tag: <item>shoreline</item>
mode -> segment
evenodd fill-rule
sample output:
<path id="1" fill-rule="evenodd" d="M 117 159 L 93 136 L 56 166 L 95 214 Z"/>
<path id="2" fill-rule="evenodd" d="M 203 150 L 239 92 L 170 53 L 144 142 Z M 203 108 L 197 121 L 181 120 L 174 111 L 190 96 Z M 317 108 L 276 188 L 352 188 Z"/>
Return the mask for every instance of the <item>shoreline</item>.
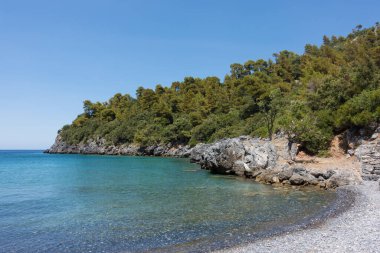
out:
<path id="1" fill-rule="evenodd" d="M 308 160 L 304 158 L 299 161 L 297 155 L 298 149 L 294 143 L 290 145 L 289 141 L 285 138 L 281 137 L 275 139 L 271 141 L 269 140 L 247 136 L 241 136 L 233 138 L 222 139 L 213 143 L 205 144 L 200 143 L 193 147 L 180 145 L 176 146 L 168 145 L 140 146 L 136 144 L 123 145 L 117 146 L 108 146 L 103 139 L 82 143 L 75 145 L 69 145 L 64 142 L 59 134 L 55 142 L 50 149 L 44 151 L 44 153 L 55 154 L 87 154 L 110 155 L 147 156 L 190 158 L 190 162 L 199 164 L 201 168 L 217 174 L 232 175 L 251 179 L 262 183 L 278 185 L 306 186 L 311 185 L 326 189 L 339 187 L 345 185 L 356 184 L 361 181 L 358 159 L 345 157 L 341 154 L 330 158 L 319 159 L 314 158 Z"/>
<path id="2" fill-rule="evenodd" d="M 341 233 L 334 228 L 328 225 L 338 219 L 339 220 L 358 209 L 367 206 L 368 194 L 365 190 L 368 185 L 372 185 L 372 191 L 380 196 L 378 181 L 365 181 L 360 185 L 355 185 L 341 186 L 335 189 L 337 195 L 336 199 L 319 212 L 311 216 L 302 218 L 296 223 L 289 225 L 275 227 L 269 230 L 261 232 L 250 237 L 246 237 L 243 241 L 224 244 L 220 244 L 216 241 L 210 244 L 209 251 L 229 253 L 242 252 L 280 252 L 289 251 L 282 245 L 297 247 L 290 250 L 297 252 L 319 252 L 330 251 L 330 248 L 323 250 L 313 247 L 319 244 L 313 244 L 310 249 L 306 244 L 293 243 L 298 241 L 303 238 L 311 236 L 310 241 L 315 238 L 319 238 L 317 242 L 324 244 L 325 238 L 323 230 L 326 226 L 338 235 L 327 236 L 335 238 Z M 351 249 L 344 248 L 342 249 L 338 247 L 334 252 L 346 252 Z M 317 235 L 309 235 L 320 230 L 323 232 L 317 232 Z M 380 224 L 380 213 L 377 222 Z M 380 239 L 380 233 L 378 229 L 377 232 Z M 353 221 L 352 214 L 349 219 Z M 373 252 L 370 250 L 365 250 L 365 252 Z M 97 155 L 105 156 L 103 154 L 92 154 Z M 144 156 L 147 157 L 156 157 L 154 156 Z M 334 247 L 333 243 L 329 246 Z M 301 237 L 293 239 L 293 237 Z M 179 248 L 174 247 L 174 250 Z M 354 251 L 361 252 L 355 249 Z M 166 248 L 165 250 L 171 251 Z M 305 186 L 299 186 L 302 188 Z M 380 198 L 378 200 L 380 204 Z M 377 208 L 380 210 L 380 206 Z M 354 237 L 358 237 L 356 234 Z"/>
<path id="3" fill-rule="evenodd" d="M 343 186 L 336 189 L 326 189 L 332 191 L 336 191 L 337 196 L 334 201 L 330 202 L 327 206 L 318 211 L 317 213 L 303 217 L 294 223 L 287 225 L 280 224 L 271 228 L 253 233 L 248 235 L 242 234 L 234 234 L 233 241 L 229 241 L 225 234 L 221 234 L 218 239 L 216 238 L 208 243 L 206 247 L 202 244 L 198 245 L 196 244 L 187 243 L 155 249 L 147 252 L 215 252 L 223 253 L 258 252 L 289 252 L 280 246 L 279 249 L 257 250 L 255 244 L 261 242 L 261 241 L 274 240 L 285 235 L 289 235 L 318 228 L 330 220 L 339 217 L 352 209 L 360 198 L 360 193 L 355 186 Z M 300 188 L 307 188 L 313 186 L 303 186 Z M 199 241 L 207 240 L 209 239 L 202 239 Z M 301 250 L 300 252 L 305 252 L 305 250 Z"/>
<path id="4" fill-rule="evenodd" d="M 340 190 L 351 192 L 349 195 L 338 196 L 338 202 L 343 201 L 347 201 L 347 197 L 354 196 L 354 200 L 347 203 L 349 205 L 342 208 L 325 210 L 328 212 L 327 216 L 323 215 L 317 220 L 305 226 L 297 226 L 290 230 L 275 233 L 268 236 L 255 239 L 252 242 L 233 247 L 215 251 L 215 252 L 226 253 L 263 252 L 366 252 L 376 252 L 380 247 L 380 215 L 380 193 L 379 182 L 375 181 L 364 181 L 361 185 L 340 187 Z"/>

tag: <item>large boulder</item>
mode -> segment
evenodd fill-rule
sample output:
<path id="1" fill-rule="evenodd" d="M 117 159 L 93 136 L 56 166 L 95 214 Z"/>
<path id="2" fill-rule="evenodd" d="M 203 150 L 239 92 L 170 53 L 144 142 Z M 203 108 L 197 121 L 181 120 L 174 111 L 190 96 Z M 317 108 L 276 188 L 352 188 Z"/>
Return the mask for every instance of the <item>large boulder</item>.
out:
<path id="1" fill-rule="evenodd" d="M 258 170 L 272 168 L 276 165 L 277 155 L 275 147 L 271 142 L 246 136 L 242 136 L 237 138 L 225 139 L 216 142 L 212 144 L 199 144 L 193 148 L 190 155 L 191 161 L 199 163 L 204 168 L 216 173 L 225 174 L 235 174 L 240 176 L 251 173 Z"/>

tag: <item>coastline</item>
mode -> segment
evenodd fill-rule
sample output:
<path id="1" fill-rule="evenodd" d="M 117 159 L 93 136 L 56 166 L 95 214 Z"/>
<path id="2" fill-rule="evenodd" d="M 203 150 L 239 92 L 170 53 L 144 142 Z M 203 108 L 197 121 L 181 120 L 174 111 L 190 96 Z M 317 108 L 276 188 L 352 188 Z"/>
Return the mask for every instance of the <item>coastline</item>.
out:
<path id="1" fill-rule="evenodd" d="M 365 181 L 360 185 L 355 185 L 341 186 L 336 189 L 337 197 L 332 203 L 317 214 L 307 217 L 301 218 L 297 223 L 285 226 L 279 226 L 271 230 L 256 234 L 249 237 L 240 238 L 243 240 L 230 243 L 223 242 L 221 245 L 216 241 L 210 243 L 209 247 L 209 251 L 230 253 L 241 252 L 284 252 L 290 250 L 296 252 L 323 252 L 327 251 L 340 252 L 354 251 L 357 252 L 376 252 L 374 248 L 378 246 L 375 241 L 365 244 L 372 244 L 373 248 L 357 249 L 359 248 L 348 248 L 337 241 L 330 241 L 327 249 L 326 247 L 326 238 L 339 238 L 348 234 L 347 230 L 356 226 L 355 219 L 357 213 L 372 213 L 375 217 L 376 213 L 371 206 L 372 202 L 368 203 L 368 190 L 370 190 L 370 195 L 378 194 L 377 202 L 380 203 L 378 182 L 373 182 Z M 369 230 L 367 226 L 361 227 L 361 224 L 380 224 L 380 213 L 374 219 L 360 221 L 358 227 L 349 232 L 353 239 L 360 238 L 360 234 L 364 234 L 370 231 L 374 231 L 375 233 L 372 240 L 376 240 L 380 234 L 379 230 Z M 179 248 L 165 248 L 169 252 L 175 252 Z M 354 225 L 344 226 L 342 231 L 340 227 L 348 222 Z M 301 239 L 306 241 L 299 244 Z M 380 209 L 379 205 L 376 209 Z M 362 231 L 365 227 L 366 231 Z"/>
<path id="2" fill-rule="evenodd" d="M 379 181 L 362 181 L 364 159 L 370 157 L 368 165 L 377 164 L 377 149 L 380 138 L 375 138 L 365 143 L 356 155 L 349 155 L 336 148 L 331 158 L 320 158 L 297 156 L 297 151 L 293 151 L 286 141 L 279 139 L 272 142 L 243 136 L 234 139 L 223 139 L 212 144 L 200 144 L 191 149 L 185 146 L 179 147 L 163 147 L 159 146 L 142 148 L 137 146 L 111 147 L 106 147 L 100 143 L 95 143 L 74 147 L 65 145 L 58 137 L 53 150 L 47 153 L 66 153 L 151 156 L 190 158 L 191 162 L 198 163 L 202 168 L 217 174 L 229 174 L 266 184 L 271 184 L 275 187 L 289 185 L 293 187 L 301 187 L 305 186 L 332 189 L 336 188 L 337 196 L 336 200 L 318 213 L 307 217 L 300 217 L 299 222 L 289 225 L 276 227 L 261 233 L 233 238 L 231 242 L 223 240 L 209 241 L 208 251 L 231 253 L 240 252 L 344 252 L 375 252 L 380 246 L 380 228 L 374 228 L 375 224 L 380 224 L 380 206 Z M 186 251 L 187 245 L 183 247 L 170 249 L 166 248 L 164 252 Z M 198 251 L 192 247 L 190 251 Z"/>
<path id="3" fill-rule="evenodd" d="M 354 157 L 345 157 L 340 154 L 331 158 L 319 159 L 313 158 L 309 161 L 304 160 L 297 161 L 298 148 L 283 137 L 277 138 L 272 141 L 264 139 L 247 136 L 243 136 L 232 138 L 222 139 L 213 143 L 205 144 L 200 143 L 193 147 L 178 145 L 165 145 L 143 146 L 133 144 L 116 146 L 112 145 L 107 145 L 104 139 L 93 140 L 75 145 L 69 145 L 63 141 L 60 135 L 58 135 L 55 142 L 50 149 L 44 151 L 45 153 L 56 154 L 88 154 L 111 155 L 149 156 L 190 158 L 190 162 L 199 164 L 202 169 L 208 170 L 216 174 L 234 175 L 267 184 L 280 185 L 305 186 L 310 185 L 326 189 L 347 185 L 353 185 L 361 182 L 360 170 L 358 160 Z"/>
<path id="4" fill-rule="evenodd" d="M 361 185 L 353 186 L 345 186 L 340 189 L 347 189 L 355 194 L 355 198 L 350 207 L 349 205 L 337 212 L 333 212 L 316 222 L 306 226 L 294 229 L 281 234 L 277 233 L 268 237 L 259 239 L 247 244 L 243 244 L 235 247 L 218 251 L 216 252 L 225 253 L 264 252 L 364 252 L 378 252 L 380 245 L 380 227 L 377 225 L 380 224 L 380 201 L 379 182 L 373 181 L 364 181 Z"/>

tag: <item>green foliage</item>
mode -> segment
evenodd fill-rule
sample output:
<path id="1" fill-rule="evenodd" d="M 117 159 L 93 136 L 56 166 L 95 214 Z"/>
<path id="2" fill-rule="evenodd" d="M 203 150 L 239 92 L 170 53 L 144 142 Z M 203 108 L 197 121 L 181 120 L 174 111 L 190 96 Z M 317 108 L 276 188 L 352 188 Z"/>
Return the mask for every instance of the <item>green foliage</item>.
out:
<path id="1" fill-rule="evenodd" d="M 291 141 L 296 143 L 300 143 L 304 149 L 314 154 L 316 154 L 327 149 L 333 135 L 331 124 L 328 123 L 331 119 L 327 111 L 314 112 L 307 106 L 305 102 L 299 101 L 290 101 L 290 104 L 284 112 L 280 120 L 280 124 Z"/>
<path id="2" fill-rule="evenodd" d="M 199 142 L 211 142 L 223 138 L 238 136 L 242 132 L 239 125 L 241 123 L 240 119 L 239 112 L 235 110 L 231 110 L 228 114 L 217 114 L 211 115 L 200 124 L 193 129 L 191 138 L 190 143 L 195 144 Z"/>
<path id="3" fill-rule="evenodd" d="M 373 122 L 378 122 L 380 115 L 380 88 L 375 90 L 366 90 L 349 100 L 340 107 L 337 112 L 336 125 L 339 128 L 346 128 L 350 126 L 365 126 Z"/>
<path id="4" fill-rule="evenodd" d="M 282 94 L 280 89 L 278 88 L 271 91 L 267 94 L 266 95 L 259 98 L 258 107 L 259 105 L 260 110 L 262 113 L 263 117 L 265 120 L 269 139 L 271 140 L 272 138 L 274 125 L 278 114 L 282 110 L 284 105 L 283 94 Z"/>
<path id="5" fill-rule="evenodd" d="M 139 87 L 136 92 L 136 98 L 118 93 L 105 103 L 84 101 L 83 112 L 69 125 L 63 127 L 59 132 L 63 139 L 71 145 L 97 138 L 105 138 L 107 142 L 117 145 L 129 143 L 138 143 L 142 145 L 150 145 L 164 143 L 187 144 L 194 145 L 200 142 L 211 142 L 217 139 L 249 134 L 254 136 L 269 137 L 276 131 L 285 131 L 291 140 L 300 143 L 304 149 L 312 153 L 323 153 L 327 148 L 334 133 L 356 126 L 364 126 L 380 119 L 380 27 L 376 26 L 365 29 L 358 26 L 346 37 L 324 36 L 322 46 L 306 45 L 304 54 L 300 55 L 286 50 L 276 53 L 271 60 L 249 60 L 243 64 L 235 63 L 230 66 L 230 72 L 222 82 L 218 77 L 195 78 L 186 76 L 182 82 L 174 82 L 169 88 L 157 84 L 154 89 Z"/>
<path id="6" fill-rule="evenodd" d="M 182 115 L 184 116 L 179 117 L 171 124 L 164 130 L 163 136 L 168 142 L 175 143 L 188 143 L 191 137 L 191 131 L 193 127 L 190 117 L 186 115 Z"/>

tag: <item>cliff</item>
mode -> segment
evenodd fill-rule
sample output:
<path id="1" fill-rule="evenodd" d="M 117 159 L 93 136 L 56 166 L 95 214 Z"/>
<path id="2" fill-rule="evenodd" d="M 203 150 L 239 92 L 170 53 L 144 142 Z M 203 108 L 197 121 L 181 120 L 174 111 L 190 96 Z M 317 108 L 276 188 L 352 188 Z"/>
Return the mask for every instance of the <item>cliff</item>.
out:
<path id="1" fill-rule="evenodd" d="M 200 164 L 202 168 L 207 169 L 215 173 L 224 174 L 231 174 L 245 177 L 263 183 L 274 184 L 293 185 L 297 186 L 304 185 L 311 185 L 323 188 L 334 188 L 345 185 L 357 184 L 361 182 L 358 160 L 354 157 L 344 157 L 314 158 L 307 160 L 300 160 L 296 155 L 297 151 L 296 145 L 289 145 L 285 138 L 280 138 L 270 141 L 243 136 L 237 138 L 225 139 L 212 144 L 200 144 L 193 148 L 190 155 L 191 160 Z"/>
<path id="2" fill-rule="evenodd" d="M 123 155 L 138 156 L 142 156 L 185 157 L 189 156 L 191 150 L 189 146 L 166 144 L 168 145 L 141 146 L 135 144 L 121 145 L 111 145 L 107 144 L 105 140 L 101 138 L 94 140 L 90 140 L 86 142 L 82 142 L 76 145 L 70 145 L 63 141 L 60 135 L 58 135 L 53 145 L 48 149 L 44 151 L 45 153 L 56 154 L 89 154 L 112 155 Z"/>

